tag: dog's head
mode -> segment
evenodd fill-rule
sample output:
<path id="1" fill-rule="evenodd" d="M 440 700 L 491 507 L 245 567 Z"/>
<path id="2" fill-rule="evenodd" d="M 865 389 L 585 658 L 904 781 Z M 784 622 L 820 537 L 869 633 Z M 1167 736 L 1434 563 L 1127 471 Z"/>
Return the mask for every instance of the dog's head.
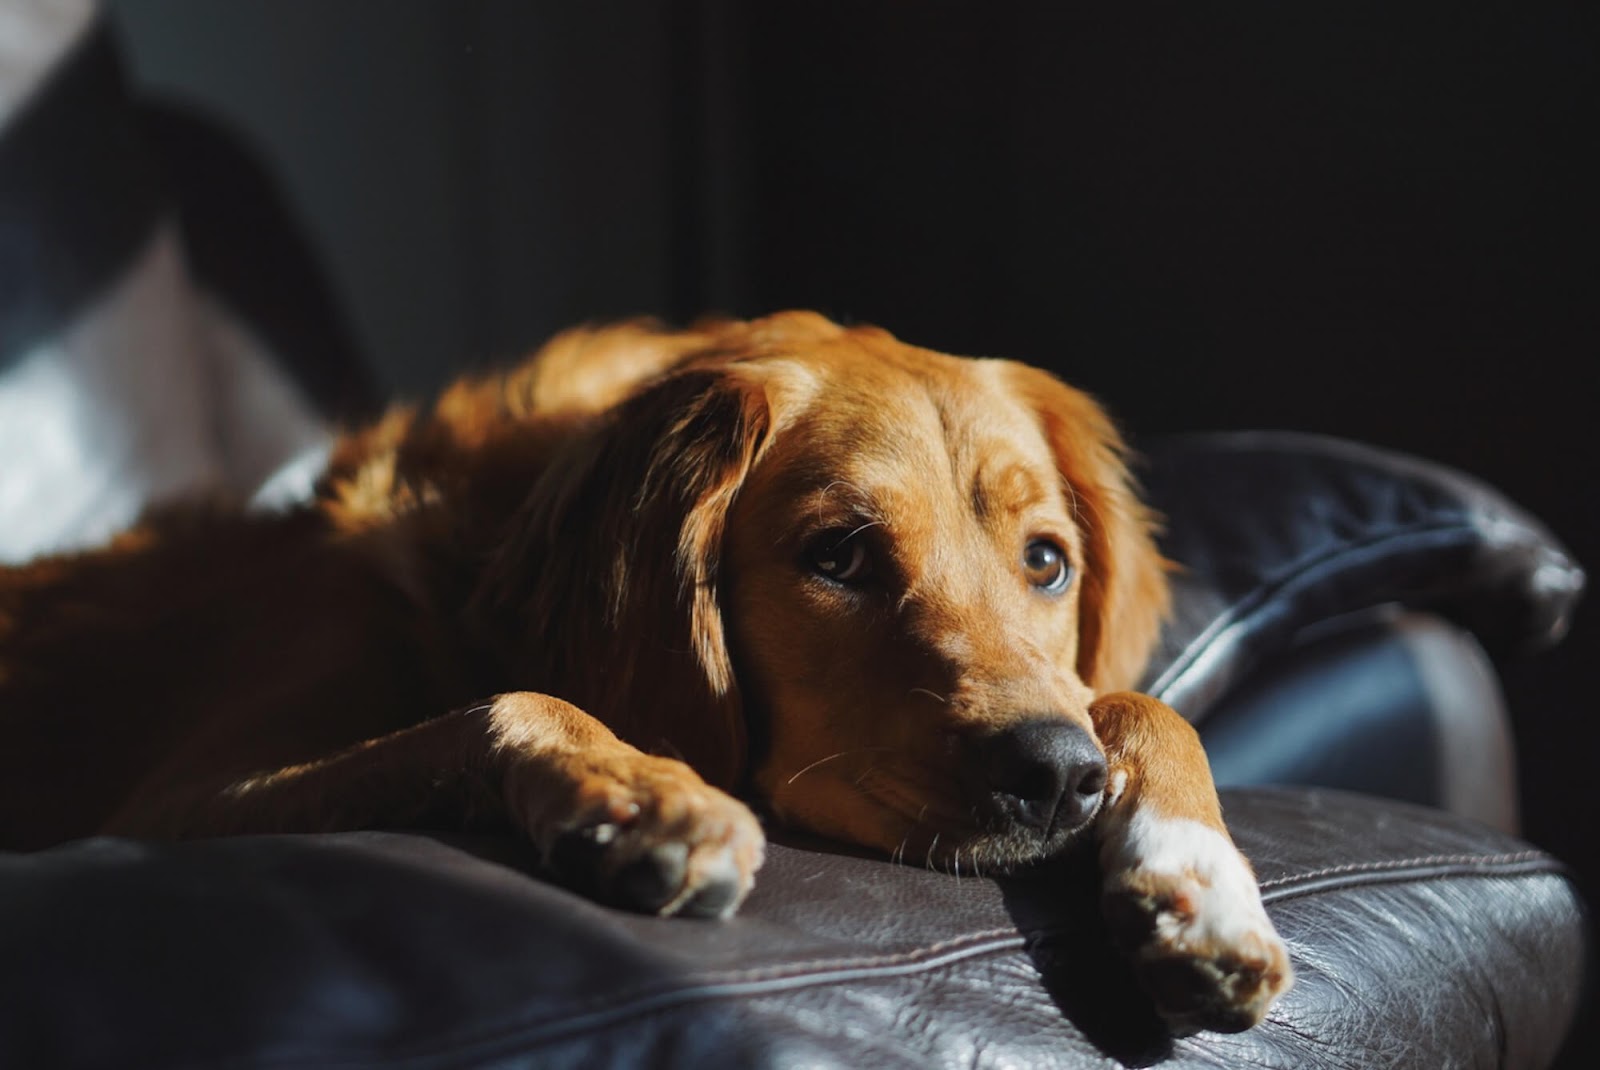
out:
<path id="1" fill-rule="evenodd" d="M 702 347 L 620 406 L 580 460 L 550 477 L 563 531 L 544 544 L 584 543 L 550 566 L 600 577 L 589 607 L 568 596 L 538 609 L 541 629 L 573 627 L 580 616 L 604 618 L 577 653 L 598 660 L 574 682 L 579 698 L 642 746 L 678 751 L 716 781 L 746 780 L 782 821 L 814 832 L 942 863 L 998 869 L 1040 857 L 1066 842 L 1099 805 L 1106 769 L 1086 710 L 1094 693 L 1130 685 L 1145 661 L 1167 602 L 1161 562 L 1151 540 L 1149 518 L 1130 488 L 1117 435 L 1098 405 L 1044 373 L 1012 362 L 961 359 L 907 346 L 876 328 L 843 329 L 815 315 L 788 314 L 753 323 L 706 326 Z"/>

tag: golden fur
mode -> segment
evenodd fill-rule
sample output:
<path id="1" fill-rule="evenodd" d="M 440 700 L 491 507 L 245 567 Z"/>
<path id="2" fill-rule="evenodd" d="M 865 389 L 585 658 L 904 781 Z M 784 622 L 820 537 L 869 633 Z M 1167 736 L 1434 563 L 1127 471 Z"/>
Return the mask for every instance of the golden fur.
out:
<path id="1" fill-rule="evenodd" d="M 663 912 L 728 913 L 748 889 L 761 857 L 761 831 L 737 792 L 789 825 L 954 868 L 1005 869 L 1056 851 L 1071 837 L 978 818 L 965 802 L 962 740 L 1038 720 L 1079 726 L 1105 750 L 1117 796 L 1222 830 L 1203 754 L 1177 715 L 1140 696 L 1101 697 L 1134 685 L 1168 606 L 1163 567 L 1111 423 L 1094 401 L 1042 372 L 1010 362 L 960 359 L 905 345 L 883 331 L 798 312 L 672 331 L 642 323 L 567 332 L 513 371 L 456 383 L 428 408 L 402 408 L 338 441 L 314 502 L 280 516 L 193 505 L 159 512 L 103 550 L 0 571 L 1 845 L 26 850 L 101 831 L 160 836 L 512 821 L 554 857 L 575 834 L 606 859 L 586 878 L 598 890 L 644 859 L 668 885 L 630 903 Z M 1078 579 L 1048 595 L 1019 572 L 1023 549 L 1042 536 L 1060 546 Z M 876 571 L 866 584 L 835 583 L 807 565 L 847 534 Z M 1254 968 L 1250 1021 L 1287 982 L 1287 963 L 1268 953 Z M 684 844 L 681 866 L 660 852 Z"/>

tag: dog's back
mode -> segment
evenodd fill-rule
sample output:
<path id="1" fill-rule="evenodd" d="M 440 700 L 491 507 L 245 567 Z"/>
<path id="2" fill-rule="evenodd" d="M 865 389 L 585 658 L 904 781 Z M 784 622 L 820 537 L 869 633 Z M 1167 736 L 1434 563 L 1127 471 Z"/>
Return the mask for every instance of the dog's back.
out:
<path id="1" fill-rule="evenodd" d="M 709 343 L 709 337 L 638 322 L 566 332 L 508 371 L 458 380 L 428 407 L 403 406 L 337 440 L 314 501 L 285 513 L 250 513 L 224 503 L 186 503 L 159 508 L 104 548 L 0 570 L 0 848 L 31 849 L 104 830 L 176 779 L 228 779 L 314 757 L 410 725 L 506 685 L 493 663 L 493 638 L 476 635 L 469 607 L 481 565 L 559 446 L 590 426 L 638 386 Z"/>

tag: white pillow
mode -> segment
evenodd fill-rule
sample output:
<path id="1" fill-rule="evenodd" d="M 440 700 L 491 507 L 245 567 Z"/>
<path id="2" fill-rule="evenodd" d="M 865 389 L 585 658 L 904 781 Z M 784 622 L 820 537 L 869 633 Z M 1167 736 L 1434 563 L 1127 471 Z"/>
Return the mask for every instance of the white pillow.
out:
<path id="1" fill-rule="evenodd" d="M 125 262 L 94 266 L 104 272 L 74 275 L 108 280 L 90 294 L 48 292 L 58 274 L 41 270 L 8 286 L 0 270 L 0 328 L 8 315 L 35 315 L 47 305 L 46 334 L 0 349 L 0 562 L 19 562 L 39 554 L 93 546 L 134 521 L 146 505 L 199 492 L 247 500 L 277 467 L 326 443 L 328 431 L 255 337 L 194 287 L 187 272 L 176 225 L 151 198 L 150 219 L 131 221 L 147 236 L 129 251 L 75 239 L 73 215 L 30 210 L 29 203 L 0 205 L 0 215 L 33 230 L 11 238 L 0 224 L 0 269 L 33 256 L 116 256 Z M 100 134 L 100 124 L 85 122 L 62 138 L 38 138 L 40 117 L 71 122 L 73 109 L 51 106 L 66 98 L 81 107 L 86 85 L 119 98 L 94 100 L 87 115 L 104 117 L 106 108 L 127 108 L 111 49 L 85 47 L 108 30 L 90 0 L 4 0 L 0 5 L 0 192 L 22 199 L 54 196 L 49 186 L 3 169 L 38 167 L 34 152 L 5 154 L 5 139 L 31 121 L 30 137 L 49 150 Z M 97 171 L 72 175 L 103 186 L 108 200 L 124 176 Z M 84 66 L 104 60 L 108 69 L 85 73 Z M 95 197 L 100 189 L 78 189 L 73 195 Z M 20 333 L 0 330 L 0 344 Z"/>

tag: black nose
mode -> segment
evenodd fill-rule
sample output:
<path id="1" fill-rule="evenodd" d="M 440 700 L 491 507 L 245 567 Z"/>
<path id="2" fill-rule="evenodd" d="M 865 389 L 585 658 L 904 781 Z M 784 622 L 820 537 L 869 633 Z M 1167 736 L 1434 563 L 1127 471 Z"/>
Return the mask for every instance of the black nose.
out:
<path id="1" fill-rule="evenodd" d="M 995 816 L 1050 833 L 1080 826 L 1093 814 L 1106 784 L 1107 772 L 1104 756 L 1087 731 L 1077 726 L 1057 719 L 1039 719 L 1028 721 L 977 740 L 977 771 L 988 794 L 987 802 Z"/>

